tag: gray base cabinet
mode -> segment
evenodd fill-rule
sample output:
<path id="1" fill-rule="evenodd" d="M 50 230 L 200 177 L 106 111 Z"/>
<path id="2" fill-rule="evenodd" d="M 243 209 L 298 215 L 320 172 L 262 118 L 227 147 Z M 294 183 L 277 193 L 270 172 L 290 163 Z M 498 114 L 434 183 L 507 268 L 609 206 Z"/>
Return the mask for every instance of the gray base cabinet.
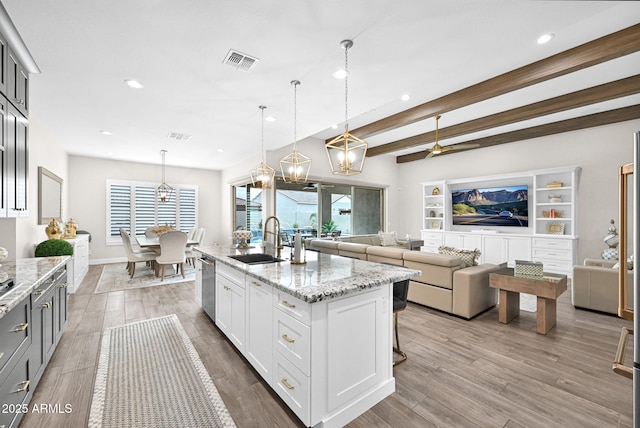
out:
<path id="1" fill-rule="evenodd" d="M 23 415 L 28 409 L 29 401 L 61 337 L 67 321 L 68 300 L 67 285 L 67 268 L 63 266 L 57 270 L 16 307 L 0 319 L 0 404 L 4 406 L 0 412 L 0 427 L 17 427 Z"/>

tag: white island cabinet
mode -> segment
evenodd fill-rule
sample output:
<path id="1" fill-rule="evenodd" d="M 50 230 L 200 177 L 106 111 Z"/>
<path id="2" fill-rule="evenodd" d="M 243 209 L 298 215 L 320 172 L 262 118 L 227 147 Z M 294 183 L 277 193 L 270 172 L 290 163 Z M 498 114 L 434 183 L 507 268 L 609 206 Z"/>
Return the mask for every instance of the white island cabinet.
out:
<path id="1" fill-rule="evenodd" d="M 308 254 L 307 265 L 292 265 L 287 262 L 258 265 L 247 265 L 226 257 L 227 252 L 215 247 L 200 247 L 199 251 L 216 258 L 216 324 L 247 360 L 306 426 L 339 427 L 348 423 L 395 391 L 392 348 L 393 283 L 416 275 L 418 271 L 325 254 Z"/>

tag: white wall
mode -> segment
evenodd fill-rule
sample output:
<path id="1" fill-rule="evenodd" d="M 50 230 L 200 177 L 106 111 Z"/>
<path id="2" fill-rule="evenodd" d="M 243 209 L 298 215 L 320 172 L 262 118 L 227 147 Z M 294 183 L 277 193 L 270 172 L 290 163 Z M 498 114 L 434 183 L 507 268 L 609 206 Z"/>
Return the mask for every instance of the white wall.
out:
<path id="1" fill-rule="evenodd" d="M 73 156 L 69 156 L 69 215 L 75 219 L 80 229 L 90 232 L 92 236 L 90 262 L 94 264 L 123 259 L 124 251 L 121 245 L 113 246 L 106 246 L 106 221 L 107 215 L 106 180 L 110 179 L 160 183 L 161 166 L 157 165 Z M 206 228 L 205 245 L 220 240 L 222 236 L 221 219 L 221 188 L 219 171 L 173 167 L 166 166 L 166 176 L 167 184 L 190 184 L 198 186 L 199 203 L 197 225 Z"/>
<path id="2" fill-rule="evenodd" d="M 422 228 L 422 193 L 421 182 L 436 180 L 472 177 L 554 167 L 578 165 L 582 167 L 579 191 L 578 220 L 578 262 L 587 257 L 599 258 L 602 251 L 606 246 L 602 241 L 607 232 L 610 219 L 618 219 L 618 168 L 633 161 L 633 134 L 640 130 L 640 119 L 621 123 L 485 148 L 417 161 L 399 165 L 399 181 L 403 183 L 400 201 L 402 208 L 401 218 L 414 235 Z"/>
<path id="3" fill-rule="evenodd" d="M 29 154 L 28 217 L 9 219 L 0 218 L 0 245 L 8 249 L 9 253 L 9 260 L 33 257 L 36 244 L 48 239 L 44 230 L 46 225 L 38 225 L 38 167 L 43 166 L 63 179 L 63 222 L 68 220 L 68 204 L 67 155 L 62 148 L 47 132 L 40 124 L 32 112 L 29 122 Z"/>

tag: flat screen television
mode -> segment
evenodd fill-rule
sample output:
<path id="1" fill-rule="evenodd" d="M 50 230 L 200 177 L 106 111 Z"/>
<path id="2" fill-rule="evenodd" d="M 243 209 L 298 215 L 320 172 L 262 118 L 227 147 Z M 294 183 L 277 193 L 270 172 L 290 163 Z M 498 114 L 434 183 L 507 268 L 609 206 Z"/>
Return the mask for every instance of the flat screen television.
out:
<path id="1" fill-rule="evenodd" d="M 453 225 L 484 227 L 489 226 L 528 227 L 528 185 L 517 185 L 515 186 L 504 186 L 451 191 L 452 203 L 452 219 Z"/>

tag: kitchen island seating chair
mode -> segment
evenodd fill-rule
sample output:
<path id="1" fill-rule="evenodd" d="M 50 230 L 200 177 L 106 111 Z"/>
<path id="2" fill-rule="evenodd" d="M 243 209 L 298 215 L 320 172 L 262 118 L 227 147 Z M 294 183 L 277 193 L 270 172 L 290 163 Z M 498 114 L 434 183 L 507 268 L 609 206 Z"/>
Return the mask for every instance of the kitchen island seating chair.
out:
<path id="1" fill-rule="evenodd" d="M 129 234 L 121 227 L 120 232 L 122 238 L 123 244 L 127 258 L 127 269 L 132 279 L 134 275 L 136 263 L 141 262 L 149 263 L 154 264 L 157 256 L 155 252 L 144 250 L 140 250 L 140 252 L 134 251 Z"/>
<path id="2" fill-rule="evenodd" d="M 394 317 L 395 343 L 393 350 L 396 354 L 400 355 L 400 359 L 394 361 L 393 365 L 395 366 L 407 360 L 407 354 L 400 349 L 398 326 L 398 313 L 406 309 L 407 305 L 409 286 L 409 280 L 404 280 L 393 284 L 393 309 Z"/>
<path id="3" fill-rule="evenodd" d="M 161 281 L 163 281 L 165 274 L 165 266 L 168 265 L 176 264 L 176 272 L 178 272 L 178 266 L 183 278 L 185 277 L 184 270 L 184 265 L 186 261 L 186 252 L 187 234 L 180 231 L 168 231 L 159 236 L 160 251 L 160 255 L 156 257 L 156 263 L 160 270 Z"/>

